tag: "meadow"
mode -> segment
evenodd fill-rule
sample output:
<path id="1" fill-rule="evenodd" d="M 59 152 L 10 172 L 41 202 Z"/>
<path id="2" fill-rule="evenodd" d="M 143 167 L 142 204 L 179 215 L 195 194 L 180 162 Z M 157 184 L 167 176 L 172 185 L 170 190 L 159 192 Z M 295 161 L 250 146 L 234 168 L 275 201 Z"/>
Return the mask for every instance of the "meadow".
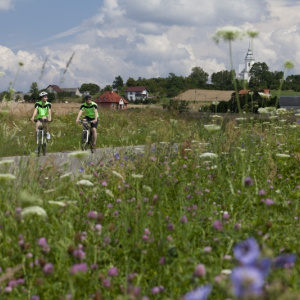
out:
<path id="1" fill-rule="evenodd" d="M 300 113 L 280 110 L 257 119 L 247 115 L 218 115 L 202 113 L 198 116 L 182 115 L 155 109 L 134 109 L 125 111 L 100 111 L 99 138 L 98 147 L 112 147 L 130 145 L 145 145 L 145 149 L 137 153 L 121 150 L 108 160 L 86 159 L 86 152 L 79 151 L 81 127 L 75 124 L 77 109 L 68 110 L 62 105 L 54 110 L 49 151 L 70 151 L 69 160 L 77 159 L 81 165 L 78 172 L 66 172 L 64 167 L 71 162 L 66 160 L 61 166 L 41 166 L 32 153 L 34 146 L 33 124 L 28 121 L 33 108 L 13 108 L 8 114 L 3 108 L 0 118 L 1 157 L 0 164 L 0 244 L 0 299 L 13 299 L 193 299 L 300 299 L 300 284 L 298 255 L 300 248 L 299 202 L 300 198 Z M 21 160 L 19 166 L 4 156 L 31 155 L 29 160 Z"/>

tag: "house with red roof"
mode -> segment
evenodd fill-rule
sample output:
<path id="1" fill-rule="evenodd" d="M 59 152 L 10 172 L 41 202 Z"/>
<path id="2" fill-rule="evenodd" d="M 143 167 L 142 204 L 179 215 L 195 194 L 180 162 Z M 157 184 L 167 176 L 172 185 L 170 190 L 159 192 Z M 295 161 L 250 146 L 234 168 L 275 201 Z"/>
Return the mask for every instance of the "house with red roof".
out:
<path id="1" fill-rule="evenodd" d="M 94 102 L 98 104 L 99 108 L 110 109 L 127 109 L 127 106 L 129 103 L 126 99 L 122 97 L 113 91 L 106 91 L 106 92 L 99 96 L 97 99 L 93 100 Z"/>
<path id="2" fill-rule="evenodd" d="M 73 96 L 82 96 L 78 88 L 60 88 L 59 86 L 55 85 L 49 85 L 45 90 L 50 93 L 52 93 L 56 94 L 56 95 L 60 93 L 67 92 L 71 94 Z"/>
<path id="3" fill-rule="evenodd" d="M 149 94 L 149 93 L 146 87 L 142 86 L 137 86 L 135 87 L 130 87 L 125 90 L 125 96 L 128 100 L 132 101 L 141 100 L 143 101 L 147 99 Z"/>

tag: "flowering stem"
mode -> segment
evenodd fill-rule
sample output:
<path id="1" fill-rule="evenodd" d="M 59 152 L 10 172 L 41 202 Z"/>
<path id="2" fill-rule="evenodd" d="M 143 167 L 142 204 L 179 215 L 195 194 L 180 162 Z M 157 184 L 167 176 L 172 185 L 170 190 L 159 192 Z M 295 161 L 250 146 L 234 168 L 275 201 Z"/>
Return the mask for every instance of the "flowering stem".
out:
<path id="1" fill-rule="evenodd" d="M 236 98 L 238 109 L 239 113 L 241 113 L 241 108 L 240 104 L 239 97 L 237 89 L 237 86 L 234 74 L 233 64 L 232 53 L 232 49 L 231 40 L 229 40 L 229 48 L 230 62 L 232 78 L 234 86 Z"/>

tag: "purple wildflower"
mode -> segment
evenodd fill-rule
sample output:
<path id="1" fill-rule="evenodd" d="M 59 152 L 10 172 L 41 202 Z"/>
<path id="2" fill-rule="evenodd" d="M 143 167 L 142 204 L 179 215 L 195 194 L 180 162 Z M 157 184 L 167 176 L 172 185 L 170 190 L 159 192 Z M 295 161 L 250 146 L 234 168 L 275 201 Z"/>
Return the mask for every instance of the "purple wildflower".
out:
<path id="1" fill-rule="evenodd" d="M 234 255 L 237 260 L 241 263 L 245 265 L 250 265 L 254 263 L 258 258 L 260 254 L 259 246 L 254 238 L 249 238 L 244 241 L 237 244 L 234 248 Z"/>
<path id="2" fill-rule="evenodd" d="M 49 263 L 46 263 L 44 267 L 43 266 L 43 271 L 45 275 L 49 275 L 53 273 L 54 272 L 54 268 L 53 264 Z"/>
<path id="3" fill-rule="evenodd" d="M 188 293 L 184 296 L 184 300 L 206 300 L 211 292 L 212 288 L 212 286 L 210 285 L 203 285 L 205 286 L 201 286 L 194 290 Z"/>
<path id="4" fill-rule="evenodd" d="M 248 176 L 248 178 L 247 176 L 244 180 L 244 185 L 248 187 L 253 185 L 253 179 L 252 178 Z"/>
<path id="5" fill-rule="evenodd" d="M 233 291 L 235 296 L 239 298 L 247 298 L 255 296 L 259 296 L 262 292 L 262 290 L 264 283 L 264 277 L 262 273 L 258 268 L 251 266 L 241 266 L 235 268 L 232 270 L 231 279 L 233 286 Z"/>
<path id="6" fill-rule="evenodd" d="M 186 216 L 182 216 L 180 220 L 180 222 L 184 224 L 188 222 L 188 220 Z"/>
<path id="7" fill-rule="evenodd" d="M 31 298 L 31 300 L 40 300 L 39 296 L 37 295 L 33 295 Z"/>
<path id="8" fill-rule="evenodd" d="M 290 254 L 284 253 L 280 255 L 273 260 L 273 264 L 275 267 L 288 268 L 292 267 L 294 264 L 296 260 L 296 255 L 294 254 Z"/>
<path id="9" fill-rule="evenodd" d="M 114 267 L 110 268 L 108 272 L 108 276 L 113 277 L 118 276 L 118 268 L 117 267 Z"/>
<path id="10" fill-rule="evenodd" d="M 88 267 L 86 263 L 79 263 L 81 264 L 76 264 L 71 267 L 70 272 L 73 275 L 79 273 L 77 272 L 82 272 L 84 273 L 88 271 Z"/>
<path id="11" fill-rule="evenodd" d="M 47 242 L 46 238 L 43 237 L 39 239 L 38 244 L 38 245 L 42 247 L 42 251 L 46 253 L 48 253 L 50 250 L 50 248 Z"/>
<path id="12" fill-rule="evenodd" d="M 223 226 L 221 221 L 220 220 L 216 220 L 215 222 L 214 220 L 213 226 L 215 229 L 220 231 L 221 229 L 222 231 Z"/>

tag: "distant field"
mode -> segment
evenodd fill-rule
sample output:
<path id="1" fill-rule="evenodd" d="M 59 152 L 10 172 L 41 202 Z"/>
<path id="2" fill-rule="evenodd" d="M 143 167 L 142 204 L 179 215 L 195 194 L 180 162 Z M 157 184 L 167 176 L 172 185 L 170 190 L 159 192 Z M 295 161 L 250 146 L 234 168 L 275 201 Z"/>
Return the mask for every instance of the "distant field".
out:
<path id="1" fill-rule="evenodd" d="M 231 96 L 231 94 L 235 91 L 227 91 L 211 90 L 191 89 L 178 95 L 175 99 L 190 101 L 193 101 L 202 102 L 206 104 L 213 101 L 226 101 L 230 100 Z"/>

